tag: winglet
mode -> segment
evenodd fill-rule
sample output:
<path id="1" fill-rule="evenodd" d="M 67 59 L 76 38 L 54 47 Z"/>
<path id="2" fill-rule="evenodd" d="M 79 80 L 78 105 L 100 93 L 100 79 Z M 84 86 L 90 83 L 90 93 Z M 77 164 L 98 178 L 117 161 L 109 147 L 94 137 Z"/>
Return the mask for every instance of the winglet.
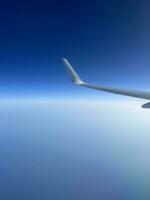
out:
<path id="1" fill-rule="evenodd" d="M 80 79 L 80 78 L 71 65 L 66 58 L 63 58 L 62 60 L 69 75 L 72 82 L 77 85 L 81 85 L 85 83 Z"/>

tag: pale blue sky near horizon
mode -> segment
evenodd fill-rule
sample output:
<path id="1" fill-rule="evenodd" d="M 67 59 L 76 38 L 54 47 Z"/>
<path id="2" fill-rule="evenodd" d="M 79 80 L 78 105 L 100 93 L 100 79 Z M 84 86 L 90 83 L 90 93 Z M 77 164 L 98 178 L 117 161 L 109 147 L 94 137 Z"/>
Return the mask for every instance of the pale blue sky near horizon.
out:
<path id="1" fill-rule="evenodd" d="M 82 199 L 97 200 L 101 199 L 106 200 L 118 199 L 127 200 L 148 200 L 150 195 L 149 191 L 150 179 L 149 173 L 150 163 L 149 155 L 150 145 L 150 137 L 149 133 L 150 127 L 149 120 L 150 114 L 149 110 L 140 108 L 138 104 L 134 102 L 120 102 L 76 101 L 75 100 L 69 101 L 36 101 L 32 99 L 32 101 L 8 101 L 0 102 L 0 156 L 1 160 L 0 171 L 0 198 L 4 200 L 13 199 L 37 199 L 42 200 L 53 199 L 57 200 L 61 199 L 70 200 Z"/>

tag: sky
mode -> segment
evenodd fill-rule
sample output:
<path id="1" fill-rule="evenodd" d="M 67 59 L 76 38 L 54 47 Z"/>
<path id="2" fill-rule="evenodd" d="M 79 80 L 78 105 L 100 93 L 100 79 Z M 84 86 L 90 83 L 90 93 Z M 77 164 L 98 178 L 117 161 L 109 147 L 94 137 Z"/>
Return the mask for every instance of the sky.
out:
<path id="1" fill-rule="evenodd" d="M 91 103 L 91 101 L 61 101 L 57 100 L 44 102 L 34 101 L 29 103 L 25 102 L 8 102 L 0 103 L 0 156 L 1 160 L 0 169 L 0 199 L 5 200 L 15 199 L 16 200 L 38 200 L 61 200 L 75 200 L 79 199 L 96 200 L 149 200 L 150 194 L 150 158 L 149 154 L 150 150 L 150 135 L 149 110 L 140 109 L 138 105 L 129 103 L 103 102 L 96 101 Z"/>
<path id="2" fill-rule="evenodd" d="M 98 98 L 119 98 L 112 95 L 88 90 L 83 88 L 78 89 L 69 83 L 69 80 L 61 60 L 62 56 L 68 58 L 80 75 L 83 80 L 93 83 L 128 88 L 149 90 L 150 86 L 149 76 L 150 70 L 150 58 L 149 54 L 150 50 L 150 11 L 150 2 L 145 0 L 127 0 L 123 1 L 117 0 L 99 0 L 87 1 L 50 0 L 52 1 L 44 0 L 43 1 L 35 0 L 9 1 L 7 0 L 0 3 L 0 97 L 4 98 L 11 97 L 65 97 L 69 98 L 78 96 Z"/>
<path id="3" fill-rule="evenodd" d="M 115 199 L 134 199 L 138 200 L 149 199 L 150 174 L 149 176 L 150 161 L 149 157 L 150 147 L 149 131 L 150 127 L 148 109 L 140 109 L 141 105 L 145 103 L 127 102 L 130 98 L 77 87 L 71 84 L 61 59 L 66 56 L 84 81 L 95 84 L 125 88 L 150 90 L 150 82 L 149 78 L 150 68 L 150 1 L 146 0 L 78 0 L 74 1 L 68 0 L 16 0 L 10 1 L 6 0 L 0 2 L 0 155 L 1 159 L 0 172 L 0 199 L 90 199 L 108 198 Z M 115 101 L 107 104 L 106 100 Z M 125 103 L 119 101 L 124 99 Z"/>

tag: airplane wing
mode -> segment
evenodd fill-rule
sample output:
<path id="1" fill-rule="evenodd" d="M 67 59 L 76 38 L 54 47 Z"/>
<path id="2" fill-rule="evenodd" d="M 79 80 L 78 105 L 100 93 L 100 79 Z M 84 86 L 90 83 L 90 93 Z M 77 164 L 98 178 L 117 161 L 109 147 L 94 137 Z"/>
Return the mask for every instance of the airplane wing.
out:
<path id="1" fill-rule="evenodd" d="M 145 99 L 149 99 L 150 101 L 150 92 L 146 91 L 142 91 L 127 89 L 116 88 L 112 87 L 108 87 L 99 85 L 100 86 L 96 85 L 89 84 L 81 80 L 80 78 L 71 65 L 66 58 L 64 58 L 62 59 L 67 71 L 68 71 L 71 81 L 75 84 L 81 86 L 89 88 L 103 91 L 112 93 L 117 94 L 128 96 L 139 98 Z"/>

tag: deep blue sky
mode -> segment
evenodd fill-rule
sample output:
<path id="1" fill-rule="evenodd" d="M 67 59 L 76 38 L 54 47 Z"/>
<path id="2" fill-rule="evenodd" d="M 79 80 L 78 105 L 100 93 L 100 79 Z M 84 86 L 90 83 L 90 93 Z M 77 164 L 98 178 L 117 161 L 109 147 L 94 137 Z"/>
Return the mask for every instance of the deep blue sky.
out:
<path id="1" fill-rule="evenodd" d="M 12 97 L 55 96 L 93 95 L 98 93 L 81 88 L 78 89 L 70 84 L 64 68 L 61 62 L 61 57 L 67 57 L 79 73 L 83 79 L 94 83 L 139 89 L 150 89 L 150 81 L 149 77 L 150 71 L 150 5 L 149 1 L 143 0 L 118 0 L 68 1 L 46 0 L 40 1 L 38 0 L 6 1 L 0 3 L 0 97 Z"/>

